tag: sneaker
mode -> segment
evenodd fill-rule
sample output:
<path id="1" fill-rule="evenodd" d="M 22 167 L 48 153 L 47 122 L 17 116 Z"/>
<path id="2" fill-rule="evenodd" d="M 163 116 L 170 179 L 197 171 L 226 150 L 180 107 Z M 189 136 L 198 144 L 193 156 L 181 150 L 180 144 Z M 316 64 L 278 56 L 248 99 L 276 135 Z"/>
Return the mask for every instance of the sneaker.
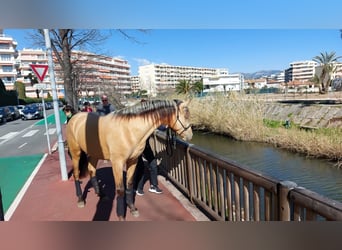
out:
<path id="1" fill-rule="evenodd" d="M 157 186 L 152 186 L 149 188 L 149 192 L 156 193 L 157 194 L 161 194 L 162 192 L 162 190 Z"/>
<path id="2" fill-rule="evenodd" d="M 144 191 L 142 190 L 137 190 L 136 193 L 137 195 L 142 196 L 144 195 Z"/>

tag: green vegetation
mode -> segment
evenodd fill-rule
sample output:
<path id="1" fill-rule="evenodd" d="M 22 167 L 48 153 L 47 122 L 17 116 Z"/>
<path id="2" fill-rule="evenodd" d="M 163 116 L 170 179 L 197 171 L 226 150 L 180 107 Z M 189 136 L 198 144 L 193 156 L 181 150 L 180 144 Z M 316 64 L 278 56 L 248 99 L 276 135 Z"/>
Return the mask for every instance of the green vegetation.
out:
<path id="1" fill-rule="evenodd" d="M 203 90 L 203 82 L 201 81 L 192 82 L 191 80 L 179 80 L 179 82 L 176 86 L 176 90 L 177 94 L 182 94 L 186 95 L 193 94 L 200 94 Z"/>
<path id="2" fill-rule="evenodd" d="M 338 128 L 333 129 L 323 128 L 308 130 L 302 129 L 296 124 L 286 127 L 284 122 L 264 119 L 264 102 L 254 97 L 231 95 L 227 97 L 220 95 L 193 99 L 190 105 L 192 122 L 194 129 L 202 130 L 206 130 L 231 137 L 237 140 L 246 141 L 264 142 L 272 144 L 277 147 L 285 148 L 293 152 L 301 153 L 309 157 L 324 158 L 336 162 L 336 167 L 342 167 L 342 129 Z"/>

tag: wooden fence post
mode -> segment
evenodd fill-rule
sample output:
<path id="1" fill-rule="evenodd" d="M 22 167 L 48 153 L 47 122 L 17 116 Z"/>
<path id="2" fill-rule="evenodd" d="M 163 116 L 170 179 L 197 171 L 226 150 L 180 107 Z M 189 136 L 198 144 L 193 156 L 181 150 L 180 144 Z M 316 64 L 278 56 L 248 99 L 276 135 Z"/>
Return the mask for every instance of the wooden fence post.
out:
<path id="1" fill-rule="evenodd" d="M 296 187 L 297 187 L 297 184 L 293 182 L 289 181 L 283 181 L 279 183 L 278 194 L 279 192 L 279 220 L 282 221 L 290 221 L 291 219 L 291 213 L 290 202 L 288 198 L 289 196 L 289 192 Z"/>

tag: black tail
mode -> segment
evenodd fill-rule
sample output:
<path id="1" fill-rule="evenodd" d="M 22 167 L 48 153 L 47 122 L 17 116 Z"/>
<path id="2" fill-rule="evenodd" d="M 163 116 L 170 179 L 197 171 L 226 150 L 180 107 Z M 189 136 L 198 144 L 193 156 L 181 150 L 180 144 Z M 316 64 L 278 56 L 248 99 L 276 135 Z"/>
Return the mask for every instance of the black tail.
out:
<path id="1" fill-rule="evenodd" d="M 83 151 L 82 150 L 80 157 L 79 164 L 80 178 L 86 177 L 88 174 L 88 158 L 87 154 Z"/>

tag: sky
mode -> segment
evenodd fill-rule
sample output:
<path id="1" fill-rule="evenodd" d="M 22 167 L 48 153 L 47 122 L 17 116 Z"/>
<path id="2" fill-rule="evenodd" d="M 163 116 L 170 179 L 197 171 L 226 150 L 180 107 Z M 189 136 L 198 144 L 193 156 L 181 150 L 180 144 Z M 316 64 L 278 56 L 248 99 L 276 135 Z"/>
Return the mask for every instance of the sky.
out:
<path id="1" fill-rule="evenodd" d="M 165 63 L 172 65 L 217 68 L 223 68 L 228 69 L 230 73 L 251 73 L 262 70 L 283 70 L 289 67 L 290 62 L 305 60 L 310 60 L 324 52 L 335 52 L 337 56 L 342 56 L 342 40 L 340 31 L 336 29 L 306 29 L 302 30 L 294 29 L 154 29 L 143 31 L 135 30 L 125 30 L 126 34 L 135 38 L 134 40 L 129 40 L 115 29 L 110 37 L 93 52 L 105 54 L 109 56 L 118 57 L 127 60 L 131 67 L 131 75 L 138 75 L 138 66 L 154 63 L 158 64 Z M 24 29 L 5 29 L 4 33 L 13 37 L 18 43 L 18 49 L 29 48 L 38 48 L 33 46 L 31 40 L 27 39 L 28 34 L 35 31 Z"/>
<path id="2" fill-rule="evenodd" d="M 20 8 L 15 8 L 17 0 L 14 0 L 2 7 L 0 22 L 4 28 L 4 32 L 18 41 L 18 49 L 27 48 L 34 48 L 29 40 L 25 38 L 29 29 L 43 28 L 108 29 L 116 30 L 107 41 L 94 51 L 114 57 L 118 56 L 128 61 L 131 67 L 131 75 L 137 75 L 139 65 L 154 63 L 165 63 L 173 65 L 218 68 L 226 68 L 231 73 L 251 73 L 261 70 L 285 70 L 292 61 L 309 60 L 323 52 L 336 52 L 337 57 L 342 55 L 342 42 L 340 30 L 342 26 L 342 19 L 340 15 L 342 1 L 338 0 L 313 1 L 305 0 L 288 0 L 284 1 L 262 0 L 227 1 L 213 0 L 209 1 L 177 0 L 169 1 L 151 0 L 147 1 L 133 0 L 119 0 L 115 1 L 99 0 L 95 7 L 91 0 L 69 1 L 66 9 L 63 0 L 46 3 L 39 0 L 33 0 L 26 7 L 20 2 Z M 117 29 L 123 30 L 139 42 L 126 39 Z M 15 9 L 17 15 L 6 16 Z M 144 28 L 145 32 L 137 31 Z"/>

